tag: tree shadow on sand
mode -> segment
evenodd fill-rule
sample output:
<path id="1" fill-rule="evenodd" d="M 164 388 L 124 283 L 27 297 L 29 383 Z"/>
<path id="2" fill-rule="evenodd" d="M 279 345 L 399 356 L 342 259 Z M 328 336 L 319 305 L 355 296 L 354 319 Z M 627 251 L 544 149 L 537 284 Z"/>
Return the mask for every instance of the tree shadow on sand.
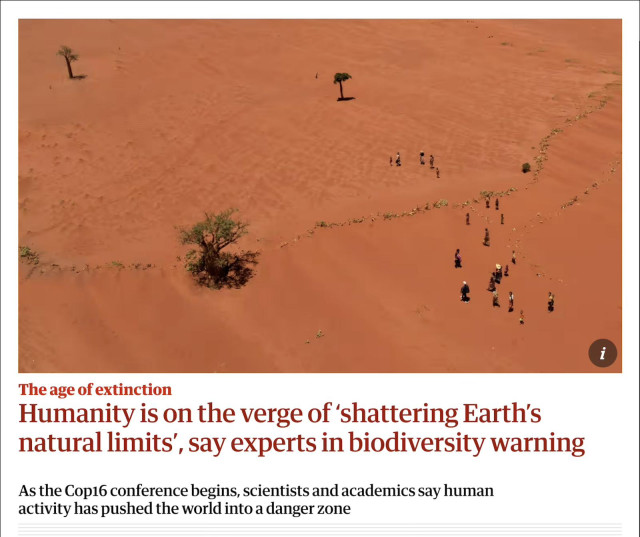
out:
<path id="1" fill-rule="evenodd" d="M 203 270 L 194 274 L 197 283 L 204 286 L 215 289 L 229 288 L 238 289 L 247 284 L 249 280 L 253 277 L 255 272 L 254 268 L 258 263 L 258 258 L 261 252 L 253 251 L 244 251 L 238 254 L 234 254 L 224 253 L 220 255 L 220 259 L 215 263 L 215 267 L 210 267 L 210 270 Z"/>

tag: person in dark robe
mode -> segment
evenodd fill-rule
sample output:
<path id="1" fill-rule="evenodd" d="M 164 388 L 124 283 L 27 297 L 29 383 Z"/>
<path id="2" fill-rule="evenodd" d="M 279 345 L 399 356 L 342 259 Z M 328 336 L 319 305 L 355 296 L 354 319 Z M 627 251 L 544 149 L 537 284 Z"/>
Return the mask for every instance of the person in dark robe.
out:
<path id="1" fill-rule="evenodd" d="M 488 228 L 485 228 L 485 234 L 483 244 L 486 246 L 490 246 L 490 236 Z"/>
<path id="2" fill-rule="evenodd" d="M 463 281 L 463 284 L 461 290 L 460 289 L 461 295 L 461 301 L 465 302 L 465 303 L 469 302 L 470 299 L 468 295 L 470 293 L 470 289 L 466 281 Z"/>
<path id="3" fill-rule="evenodd" d="M 500 284 L 503 274 L 501 265 L 497 264 L 496 267 L 495 274 L 495 278 L 496 284 Z"/>

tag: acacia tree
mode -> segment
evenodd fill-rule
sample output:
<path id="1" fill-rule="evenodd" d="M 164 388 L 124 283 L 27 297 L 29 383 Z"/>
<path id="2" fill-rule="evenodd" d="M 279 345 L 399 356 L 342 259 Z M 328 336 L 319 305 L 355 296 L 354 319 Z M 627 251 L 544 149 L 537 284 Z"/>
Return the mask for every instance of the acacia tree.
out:
<path id="1" fill-rule="evenodd" d="M 67 66 L 69 78 L 73 79 L 74 77 L 71 66 L 71 62 L 78 61 L 78 54 L 73 53 L 72 49 L 66 46 L 61 46 L 57 53 L 57 55 L 64 57 Z"/>
<path id="2" fill-rule="evenodd" d="M 179 228 L 181 244 L 192 244 L 198 247 L 189 251 L 186 255 L 186 262 L 185 266 L 193 275 L 199 284 L 218 289 L 222 287 L 242 287 L 253 275 L 252 265 L 257 264 L 258 252 L 244 251 L 237 253 L 230 253 L 222 250 L 235 243 L 247 233 L 248 223 L 231 218 L 238 209 L 229 209 L 220 213 L 211 215 L 205 212 L 205 220 L 196 223 L 190 228 Z"/>
<path id="3" fill-rule="evenodd" d="M 344 101 L 342 82 L 352 78 L 350 74 L 346 73 L 336 73 L 334 76 L 334 84 L 339 84 L 340 88 L 340 99 Z"/>

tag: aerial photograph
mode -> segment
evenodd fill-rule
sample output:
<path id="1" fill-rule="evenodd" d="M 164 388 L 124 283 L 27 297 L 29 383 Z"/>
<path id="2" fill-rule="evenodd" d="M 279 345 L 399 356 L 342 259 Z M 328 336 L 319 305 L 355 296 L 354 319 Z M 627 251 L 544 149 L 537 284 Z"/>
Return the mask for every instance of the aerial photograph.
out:
<path id="1" fill-rule="evenodd" d="M 618 373 L 622 372 L 622 20 L 463 19 L 427 20 L 20 19 L 18 26 L 18 372 L 29 373 Z M 592 354 L 614 344 L 618 360 L 600 363 Z"/>

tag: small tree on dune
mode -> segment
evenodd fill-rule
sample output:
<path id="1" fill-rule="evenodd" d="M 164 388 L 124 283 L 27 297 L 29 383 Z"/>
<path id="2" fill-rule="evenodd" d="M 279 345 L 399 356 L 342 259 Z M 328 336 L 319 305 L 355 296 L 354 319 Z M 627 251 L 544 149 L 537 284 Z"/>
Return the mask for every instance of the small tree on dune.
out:
<path id="1" fill-rule="evenodd" d="M 61 46 L 57 53 L 57 55 L 64 57 L 67 66 L 69 78 L 73 79 L 74 77 L 71 66 L 71 62 L 78 61 L 78 54 L 73 53 L 72 49 L 66 46 Z"/>
<path id="2" fill-rule="evenodd" d="M 227 247 L 235 243 L 247 233 L 248 224 L 232 218 L 237 209 L 229 209 L 218 214 L 211 215 L 205 212 L 205 220 L 198 222 L 190 228 L 179 228 L 181 244 L 192 244 L 198 247 L 189 251 L 186 255 L 186 269 L 191 272 L 198 283 L 211 288 L 233 287 L 238 288 L 245 284 L 253 275 L 253 270 L 251 266 L 257 264 L 258 252 L 244 251 L 235 254 L 223 251 Z"/>
<path id="3" fill-rule="evenodd" d="M 334 84 L 339 84 L 340 88 L 340 99 L 344 101 L 343 89 L 342 82 L 352 78 L 350 74 L 346 73 L 336 73 L 334 76 Z"/>

